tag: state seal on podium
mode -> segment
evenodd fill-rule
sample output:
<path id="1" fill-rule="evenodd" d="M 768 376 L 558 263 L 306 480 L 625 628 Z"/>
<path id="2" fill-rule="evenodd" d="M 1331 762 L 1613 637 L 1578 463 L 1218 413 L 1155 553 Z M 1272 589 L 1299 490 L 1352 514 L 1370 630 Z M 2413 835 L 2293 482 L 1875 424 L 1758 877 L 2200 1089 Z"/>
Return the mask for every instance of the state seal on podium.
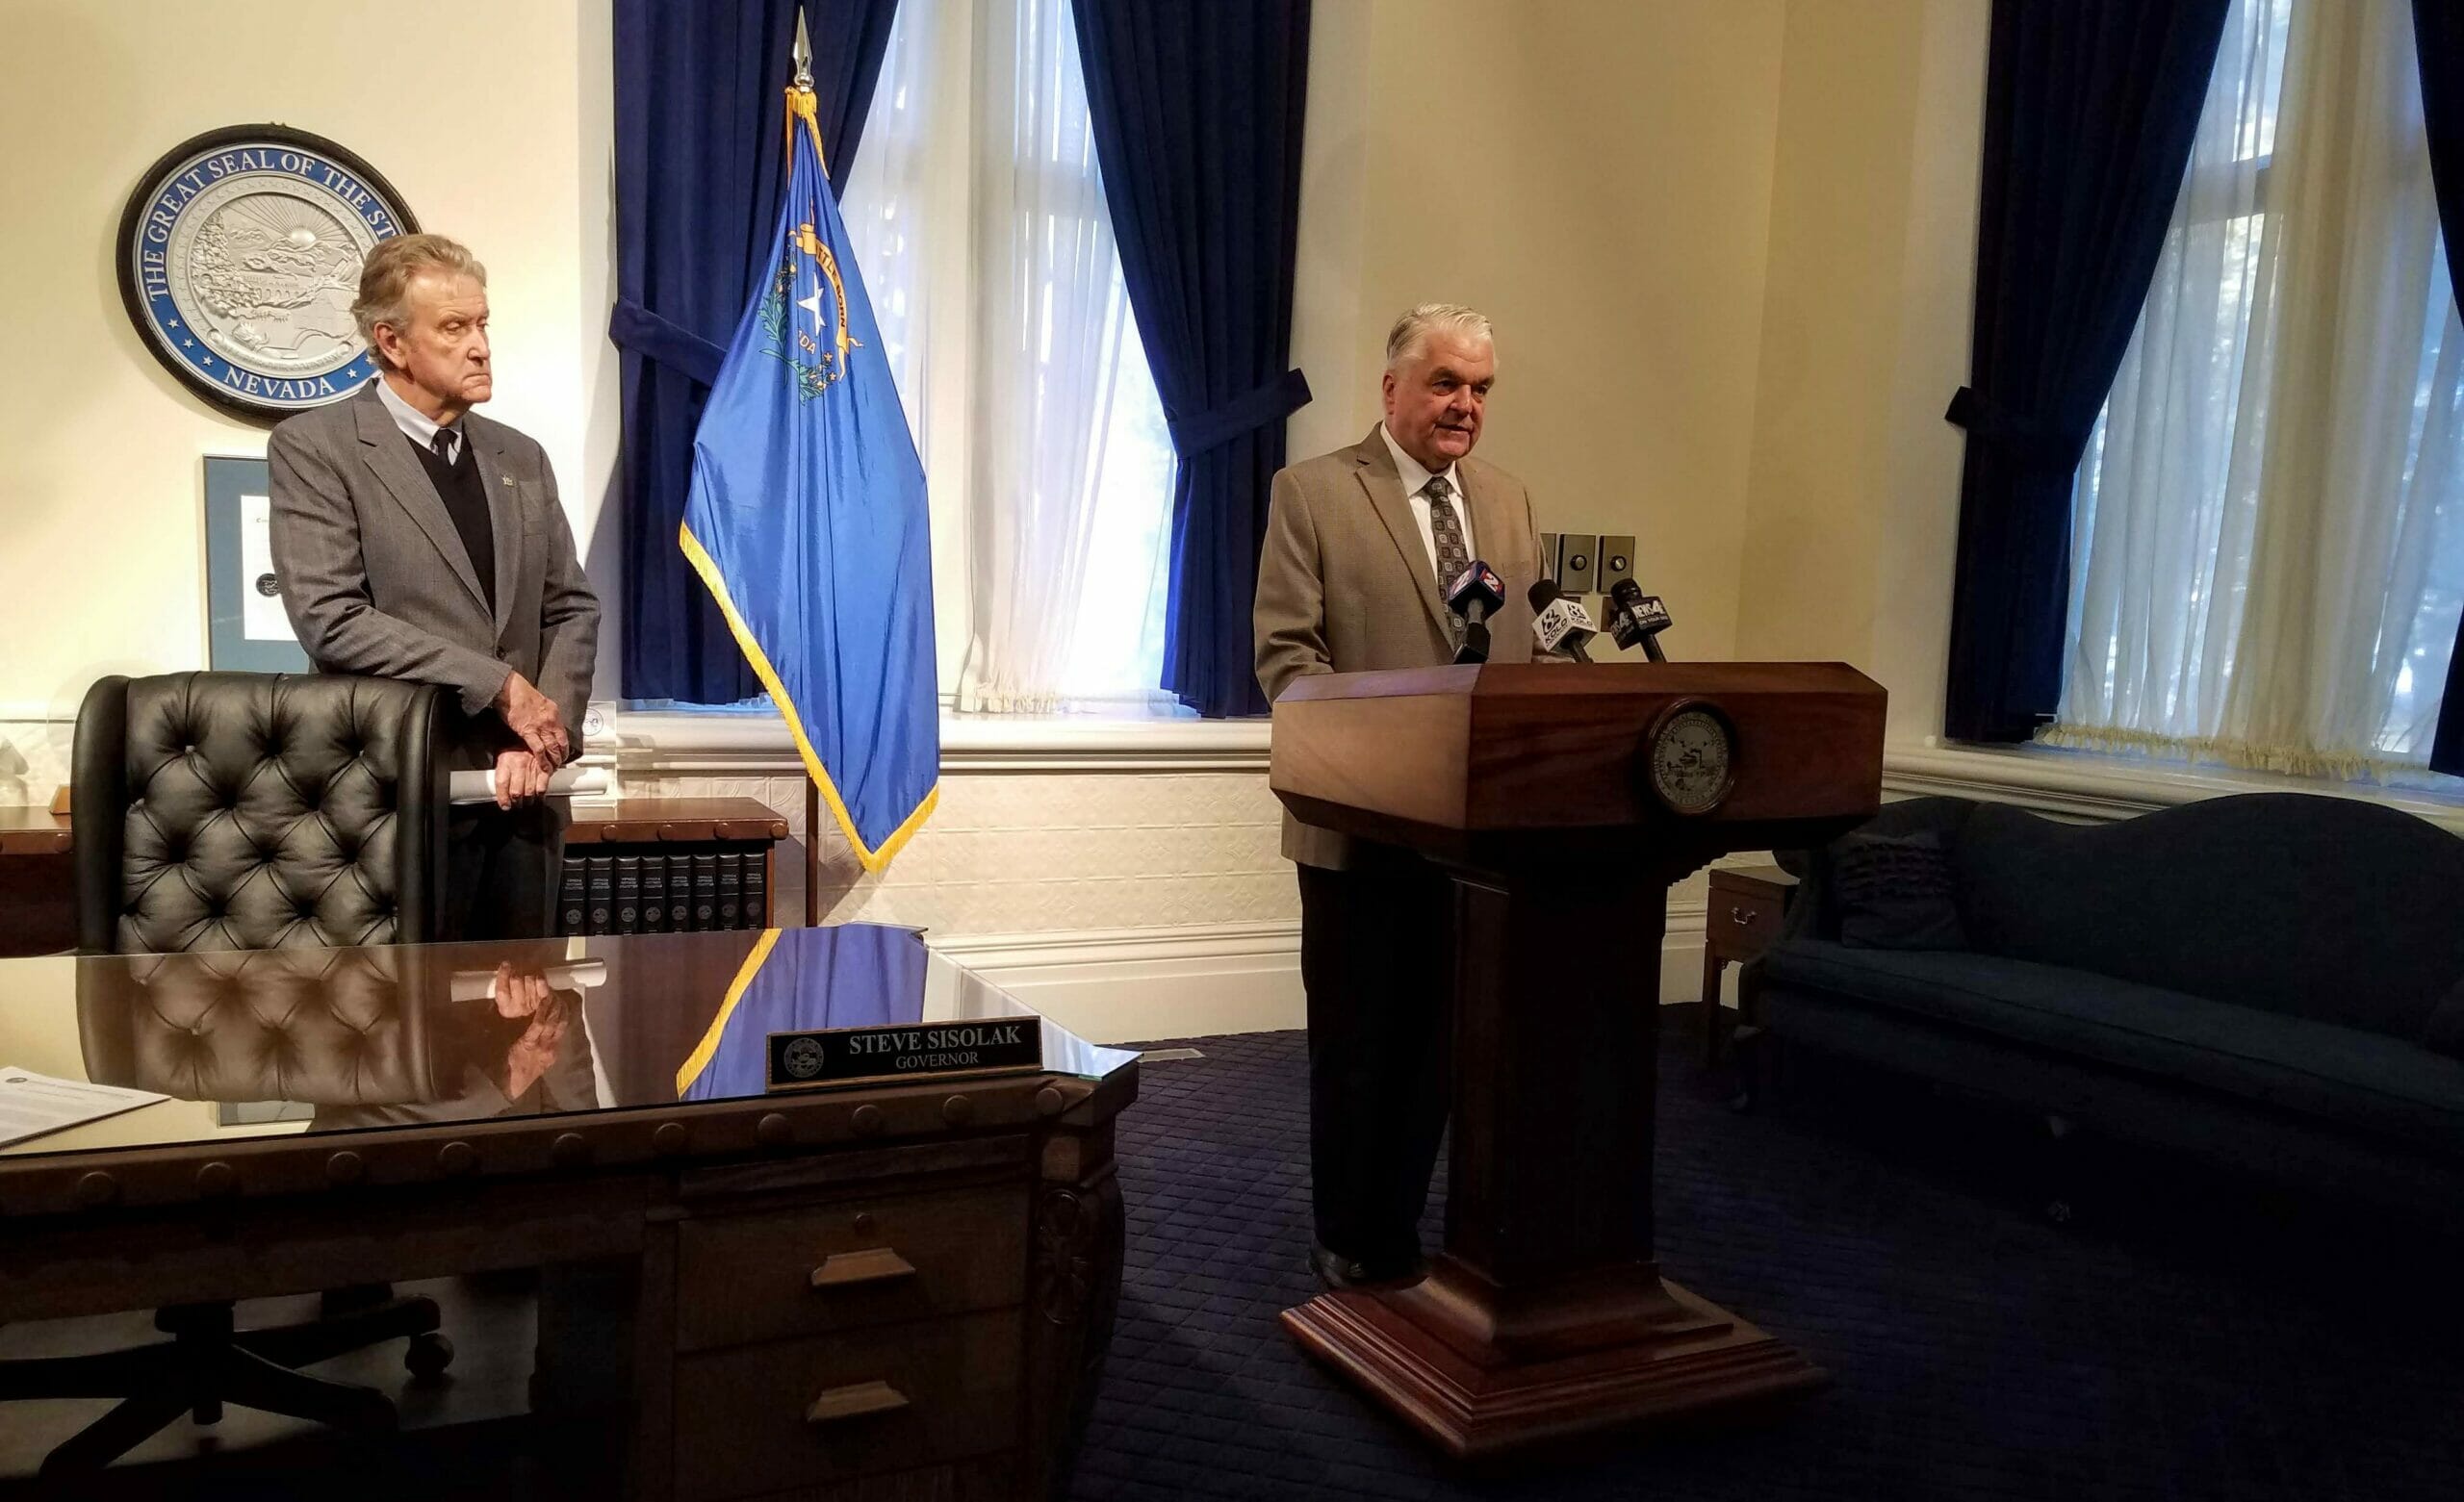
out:
<path id="1" fill-rule="evenodd" d="M 184 141 L 150 166 L 127 201 L 115 245 L 123 302 L 145 345 L 166 368 L 204 399 L 245 418 L 272 420 L 346 397 L 375 373 L 374 363 L 350 316 L 363 259 L 378 241 L 418 230 L 402 197 L 372 166 L 330 140 L 278 124 L 224 128 Z"/>

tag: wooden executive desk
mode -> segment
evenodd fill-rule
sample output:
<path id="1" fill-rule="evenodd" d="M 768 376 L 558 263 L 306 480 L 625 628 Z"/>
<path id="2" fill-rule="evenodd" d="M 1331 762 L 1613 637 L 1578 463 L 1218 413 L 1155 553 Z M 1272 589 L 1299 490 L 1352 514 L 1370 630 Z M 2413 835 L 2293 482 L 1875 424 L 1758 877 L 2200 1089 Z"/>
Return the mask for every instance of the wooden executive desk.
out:
<path id="1" fill-rule="evenodd" d="M 1063 1474 L 1085 1417 L 1118 1296 L 1122 1224 L 1112 1161 L 1112 1120 L 1136 1095 L 1135 1055 L 1082 1044 L 1047 1023 L 1041 1073 L 764 1096 L 760 1075 L 767 1031 L 1021 1014 L 1025 1009 L 901 929 L 846 928 L 516 943 L 0 961 L 0 1056 L 25 1069 L 170 1093 L 166 1103 L 0 1151 L 0 1322 L 328 1288 L 504 1267 L 593 1263 L 543 1294 L 537 1397 L 543 1413 L 619 1405 L 603 1435 L 629 1434 L 632 1495 L 704 1502 L 735 1497 L 1042 1496 Z M 212 1101 L 308 1102 L 317 1113 L 304 1132 L 254 1136 L 219 1127 Z M 547 1004 L 508 1018 L 490 992 L 500 963 L 547 979 Z M 596 1287 L 588 1307 L 549 1310 L 552 1289 Z"/>

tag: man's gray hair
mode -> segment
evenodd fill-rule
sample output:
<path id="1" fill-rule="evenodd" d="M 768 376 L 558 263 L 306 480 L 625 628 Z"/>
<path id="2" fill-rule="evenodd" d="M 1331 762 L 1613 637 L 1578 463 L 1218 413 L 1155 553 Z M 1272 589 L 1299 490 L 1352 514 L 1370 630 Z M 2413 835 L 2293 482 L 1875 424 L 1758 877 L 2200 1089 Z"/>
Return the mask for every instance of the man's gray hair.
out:
<path id="1" fill-rule="evenodd" d="M 1386 368 L 1391 369 L 1423 351 L 1431 333 L 1442 331 L 1474 341 L 1495 344 L 1491 322 L 1485 316 L 1466 306 L 1441 303 L 1424 303 L 1411 309 L 1395 321 L 1386 342 Z"/>
<path id="2" fill-rule="evenodd" d="M 407 330 L 406 293 L 413 279 L 423 271 L 468 275 L 485 287 L 486 269 L 465 246 L 440 234 L 417 234 L 381 240 L 366 258 L 361 270 L 356 299 L 350 310 L 360 336 L 381 369 L 386 362 L 374 340 L 374 327 L 381 323 L 393 326 L 398 334 Z"/>

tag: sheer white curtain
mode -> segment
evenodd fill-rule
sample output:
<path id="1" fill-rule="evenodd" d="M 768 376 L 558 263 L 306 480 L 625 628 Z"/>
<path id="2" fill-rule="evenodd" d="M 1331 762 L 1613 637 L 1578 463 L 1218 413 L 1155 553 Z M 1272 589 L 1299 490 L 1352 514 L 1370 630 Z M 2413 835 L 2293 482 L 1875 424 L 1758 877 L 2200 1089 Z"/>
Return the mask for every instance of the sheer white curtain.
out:
<path id="1" fill-rule="evenodd" d="M 919 456 L 931 460 L 932 326 L 927 317 L 934 270 L 927 254 L 934 241 L 937 205 L 931 190 L 944 125 L 935 117 L 932 96 L 943 46 L 943 0 L 900 0 L 857 158 L 839 204 Z"/>
<path id="2" fill-rule="evenodd" d="M 965 634 L 953 700 L 961 710 L 1035 713 L 1152 704 L 1157 701 L 1173 455 L 1128 303 L 1093 153 L 1084 84 L 1067 0 L 902 0 L 845 207 L 937 500 L 936 522 L 957 521 L 965 546 L 942 553 L 965 573 L 964 609 L 942 611 L 943 628 Z"/>
<path id="3" fill-rule="evenodd" d="M 2464 344 L 2445 268 L 2421 118 L 2409 8 L 2399 0 L 2242 0 L 2233 7 L 2187 180 L 2142 320 L 2082 465 L 2076 489 L 2071 628 L 2064 701 L 2049 742 L 2207 756 L 2275 771 L 2386 776 L 2426 762 L 2464 579 Z"/>

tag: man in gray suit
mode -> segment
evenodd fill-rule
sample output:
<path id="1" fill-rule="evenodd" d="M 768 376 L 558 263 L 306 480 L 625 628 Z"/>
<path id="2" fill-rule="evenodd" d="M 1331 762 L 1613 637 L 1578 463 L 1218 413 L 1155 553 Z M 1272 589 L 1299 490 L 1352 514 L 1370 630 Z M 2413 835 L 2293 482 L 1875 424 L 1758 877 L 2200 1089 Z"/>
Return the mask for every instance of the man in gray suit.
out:
<path id="1" fill-rule="evenodd" d="M 1509 473 L 1469 456 L 1479 436 L 1497 362 L 1489 320 L 1468 308 L 1430 303 L 1402 316 L 1388 336 L 1381 423 L 1355 446 L 1287 468 L 1275 476 L 1254 607 L 1255 670 L 1270 700 L 1296 678 L 1315 674 L 1440 666 L 1451 661 L 1463 639 L 1462 622 L 1445 607 L 1444 591 L 1474 559 L 1484 560 L 1504 581 L 1506 602 L 1492 624 L 1491 661 L 1527 661 L 1532 653 L 1527 591 L 1540 575 L 1538 537 L 1527 489 Z M 1299 825 L 1285 815 L 1283 852 L 1298 864 L 1311 1082 L 1315 1271 L 1331 1287 L 1406 1282 L 1422 1272 L 1417 1228 L 1450 1098 L 1451 895 L 1448 878 L 1424 862 Z"/>
<path id="2" fill-rule="evenodd" d="M 365 261 L 353 314 L 382 373 L 353 397 L 284 420 L 270 439 L 272 559 L 291 622 L 320 670 L 439 683 L 455 691 L 457 764 L 496 772 L 498 807 L 456 808 L 449 830 L 446 937 L 499 938 L 550 935 L 565 815 L 542 800 L 551 772 L 572 758 L 593 671 L 600 605 L 582 572 L 547 456 L 535 441 L 470 411 L 493 394 L 484 269 L 466 248 L 438 235 L 384 240 Z"/>

